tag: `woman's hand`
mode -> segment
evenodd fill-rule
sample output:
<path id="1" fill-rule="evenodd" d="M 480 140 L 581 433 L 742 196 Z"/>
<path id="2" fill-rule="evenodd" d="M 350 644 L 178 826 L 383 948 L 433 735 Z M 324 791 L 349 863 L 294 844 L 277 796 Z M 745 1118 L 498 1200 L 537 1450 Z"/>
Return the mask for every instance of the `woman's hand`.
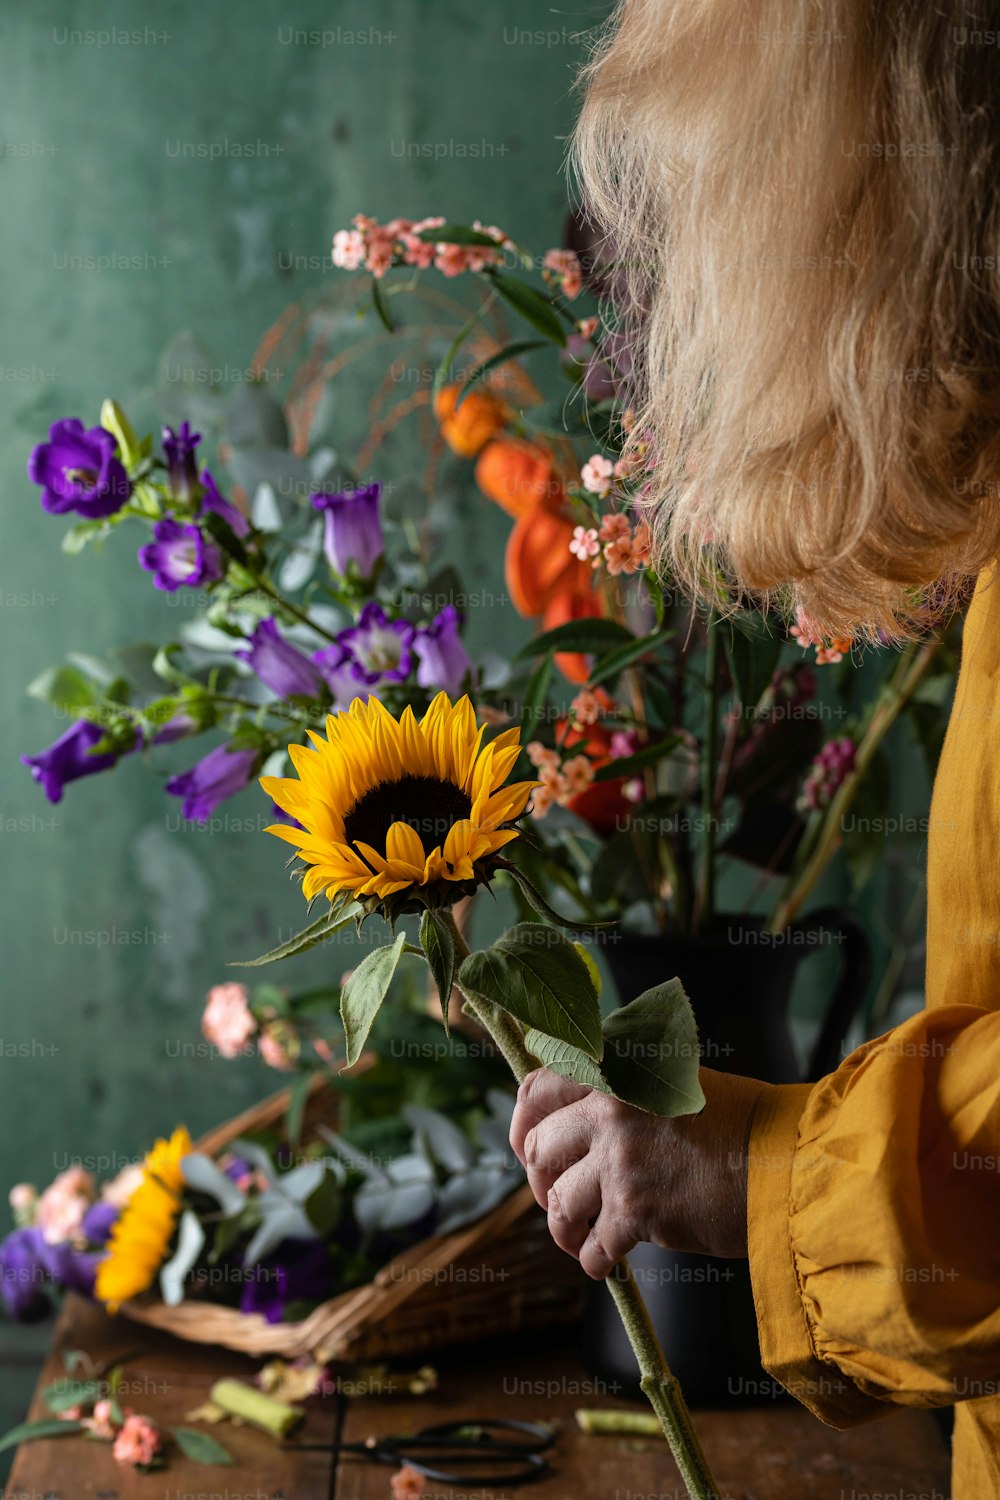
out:
<path id="1" fill-rule="evenodd" d="M 550 1231 L 558 1246 L 577 1258 L 589 1276 L 601 1280 L 637 1242 L 648 1241 L 666 1248 L 730 1257 L 747 1256 L 747 1147 L 753 1107 L 764 1083 L 702 1067 L 700 1076 L 707 1103 L 701 1113 L 667 1120 L 620 1102 L 608 1095 L 573 1083 L 545 1069 L 534 1070 L 521 1084 L 510 1130 L 511 1145 L 526 1169 L 536 1200 L 547 1212 Z"/>

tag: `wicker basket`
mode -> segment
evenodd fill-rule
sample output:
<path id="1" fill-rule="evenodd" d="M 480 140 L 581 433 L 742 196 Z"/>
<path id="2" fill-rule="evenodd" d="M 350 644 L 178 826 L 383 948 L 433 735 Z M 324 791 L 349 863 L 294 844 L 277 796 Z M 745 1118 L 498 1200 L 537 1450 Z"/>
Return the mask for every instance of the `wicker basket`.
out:
<path id="1" fill-rule="evenodd" d="M 262 1316 L 201 1300 L 186 1301 L 173 1308 L 156 1301 L 123 1303 L 121 1313 L 192 1342 L 220 1345 L 255 1357 L 312 1355 L 320 1360 L 370 1361 L 422 1355 L 445 1346 L 550 1324 L 575 1322 L 582 1314 L 587 1284 L 575 1263 L 554 1245 L 529 1187 L 525 1185 L 478 1221 L 452 1233 L 427 1238 L 382 1268 L 372 1282 L 329 1300 L 299 1323 L 268 1323 Z M 198 1149 L 214 1155 L 246 1133 L 281 1126 L 289 1095 L 284 1090 L 201 1138 Z M 319 1123 L 334 1124 L 337 1098 L 317 1079 L 307 1102 L 302 1131 L 306 1139 Z"/>

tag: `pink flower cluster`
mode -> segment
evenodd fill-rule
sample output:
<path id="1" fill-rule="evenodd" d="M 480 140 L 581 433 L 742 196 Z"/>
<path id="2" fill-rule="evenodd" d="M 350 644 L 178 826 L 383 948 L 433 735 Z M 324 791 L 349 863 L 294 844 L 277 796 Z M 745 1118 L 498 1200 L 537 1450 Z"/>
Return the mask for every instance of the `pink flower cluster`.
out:
<path id="1" fill-rule="evenodd" d="M 96 1183 L 93 1174 L 78 1165 L 59 1173 L 37 1201 L 34 1214 L 34 1223 L 41 1231 L 45 1242 L 52 1245 L 83 1239 L 83 1218 L 96 1199 Z"/>
<path id="2" fill-rule="evenodd" d="M 203 1036 L 226 1058 L 233 1058 L 239 1055 L 257 1030 L 257 1022 L 249 1007 L 247 988 L 240 983 L 228 982 L 213 987 L 208 994 L 202 1021 Z"/>
<path id="3" fill-rule="evenodd" d="M 602 562 L 611 576 L 634 573 L 649 567 L 651 557 L 651 536 L 648 524 L 644 519 L 633 529 L 627 517 L 619 512 L 603 517 L 600 528 L 576 526 L 568 550 L 583 561 L 592 561 L 595 568 Z"/>
<path id="4" fill-rule="evenodd" d="M 495 242 L 495 247 L 488 245 L 466 245 L 444 240 L 423 239 L 422 234 L 444 226 L 446 221 L 440 215 L 415 221 L 397 217 L 382 225 L 370 216 L 359 214 L 354 216 L 351 229 L 341 230 L 334 234 L 332 256 L 334 265 L 342 269 L 355 270 L 363 267 L 380 280 L 393 265 L 405 265 L 421 269 L 434 267 L 450 278 L 467 271 L 478 272 L 501 262 L 503 251 L 513 244 L 501 229 L 475 222 L 472 227 Z"/>
<path id="5" fill-rule="evenodd" d="M 113 1455 L 117 1463 L 143 1468 L 150 1466 L 163 1445 L 162 1434 L 152 1421 L 143 1415 L 127 1412 L 122 1426 L 114 1440 Z M 97 1406 L 93 1416 L 97 1419 Z"/>
<path id="6" fill-rule="evenodd" d="M 390 1476 L 391 1500 L 422 1500 L 426 1490 L 426 1482 L 424 1476 L 410 1465 L 405 1465 Z"/>
<path id="7" fill-rule="evenodd" d="M 804 649 L 816 647 L 816 665 L 834 664 L 840 662 L 845 654 L 851 650 L 852 642 L 850 638 L 840 637 L 830 637 L 800 606 L 796 611 L 796 624 L 791 627 L 789 634 Z"/>
<path id="8" fill-rule="evenodd" d="M 828 806 L 834 795 L 854 768 L 856 759 L 856 748 L 853 740 L 846 736 L 826 743 L 814 759 L 812 765 L 803 782 L 797 802 L 799 810 L 805 812 L 821 810 Z"/>
<path id="9" fill-rule="evenodd" d="M 546 281 L 555 282 L 568 300 L 574 300 L 583 289 L 583 271 L 579 258 L 573 250 L 553 248 L 547 251 L 543 258 L 543 271 Z"/>
<path id="10" fill-rule="evenodd" d="M 152 1466 L 164 1443 L 163 1433 L 151 1419 L 127 1409 L 121 1411 L 111 1399 L 103 1398 L 96 1401 L 89 1417 L 83 1415 L 84 1408 L 80 1406 L 67 1407 L 60 1414 L 60 1419 L 68 1421 L 80 1421 L 92 1438 L 113 1443 L 113 1457 L 119 1464 L 146 1469 Z"/>
<path id="11" fill-rule="evenodd" d="M 588 756 L 580 754 L 561 762 L 559 752 L 533 740 L 525 747 L 530 760 L 537 770 L 540 783 L 532 795 L 531 815 L 535 817 L 544 817 L 554 803 L 565 807 L 574 796 L 587 788 L 594 780 L 594 770 Z"/>

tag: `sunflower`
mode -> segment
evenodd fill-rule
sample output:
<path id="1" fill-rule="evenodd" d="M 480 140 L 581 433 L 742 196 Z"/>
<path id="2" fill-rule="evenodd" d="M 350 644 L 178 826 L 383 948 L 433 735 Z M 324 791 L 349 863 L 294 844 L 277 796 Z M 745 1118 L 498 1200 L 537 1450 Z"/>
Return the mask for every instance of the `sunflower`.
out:
<path id="1" fill-rule="evenodd" d="M 291 744 L 288 750 L 299 779 L 261 778 L 262 788 L 302 826 L 273 825 L 266 830 L 294 845 L 307 867 L 303 879 L 304 894 L 310 901 L 322 892 L 333 903 L 350 898 L 393 915 L 427 907 L 448 907 L 491 875 L 500 849 L 519 835 L 513 824 L 524 812 L 536 781 L 503 785 L 520 752 L 518 728 L 509 729 L 486 745 L 468 696 L 453 704 L 441 691 L 419 721 L 408 706 L 397 720 L 376 698 L 356 699 L 347 711 L 326 718 L 326 738 L 309 731 L 314 748 Z"/>
<path id="2" fill-rule="evenodd" d="M 95 1296 L 114 1311 L 120 1303 L 146 1290 L 152 1282 L 166 1255 L 181 1207 L 181 1195 L 184 1183 L 180 1162 L 194 1149 L 186 1127 L 177 1127 L 169 1140 L 158 1140 L 143 1162 L 143 1179 L 130 1197 L 112 1229 L 108 1244 L 108 1255 L 98 1265 L 95 1287 Z"/>

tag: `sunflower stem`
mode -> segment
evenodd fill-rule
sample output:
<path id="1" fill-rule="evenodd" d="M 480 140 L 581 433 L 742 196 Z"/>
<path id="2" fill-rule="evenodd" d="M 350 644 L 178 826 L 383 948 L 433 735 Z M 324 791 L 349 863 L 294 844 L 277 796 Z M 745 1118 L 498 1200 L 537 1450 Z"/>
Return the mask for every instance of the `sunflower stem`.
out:
<path id="1" fill-rule="evenodd" d="M 616 1264 L 606 1281 L 639 1366 L 642 1389 L 657 1416 L 691 1500 L 718 1500 L 719 1493 L 698 1439 L 680 1385 L 670 1369 L 627 1259 Z M 458 984 L 464 1000 L 464 1010 L 486 1030 L 510 1066 L 518 1084 L 539 1065 L 527 1050 L 519 1023 L 498 1005 L 482 996 L 466 993 Z M 469 948 L 450 911 L 442 914 L 455 944 L 456 969 L 469 954 Z"/>

